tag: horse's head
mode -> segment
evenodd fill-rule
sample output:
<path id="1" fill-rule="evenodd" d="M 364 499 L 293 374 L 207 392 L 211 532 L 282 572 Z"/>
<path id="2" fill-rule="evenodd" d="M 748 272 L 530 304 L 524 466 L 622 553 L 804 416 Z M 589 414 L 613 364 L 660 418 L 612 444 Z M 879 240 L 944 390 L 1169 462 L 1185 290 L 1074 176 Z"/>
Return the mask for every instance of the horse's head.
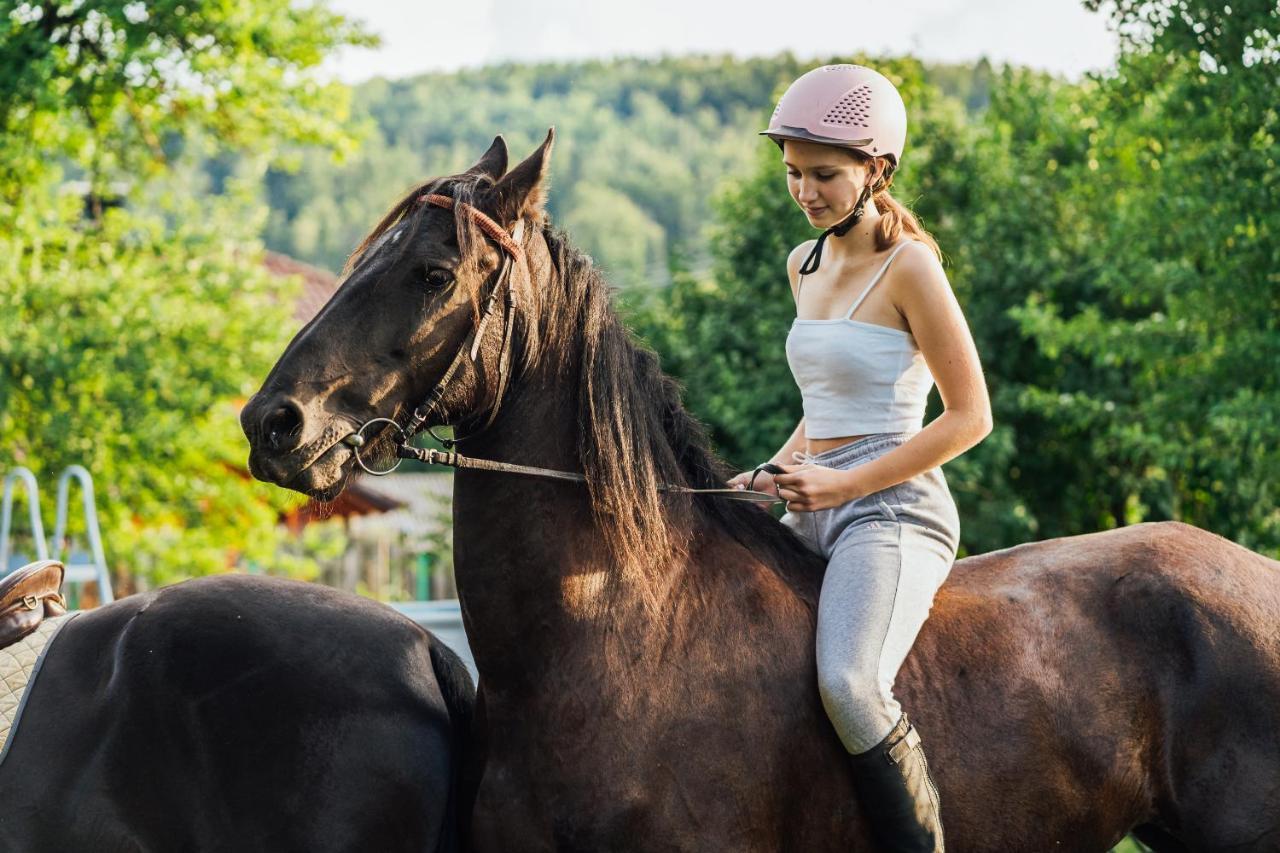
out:
<path id="1" fill-rule="evenodd" d="M 331 499 L 342 491 L 356 465 L 354 450 L 345 440 L 369 420 L 382 417 L 404 424 L 416 408 L 427 414 L 423 427 L 487 417 L 500 400 L 499 367 L 509 304 L 497 298 L 473 348 L 473 339 L 490 295 L 505 282 L 518 303 L 529 287 L 526 247 L 538 239 L 544 193 L 541 187 L 554 135 L 550 131 L 539 149 L 508 173 L 506 144 L 500 135 L 475 165 L 459 175 L 425 182 L 398 202 L 353 253 L 341 286 L 319 313 L 296 335 L 240 416 L 250 447 L 249 467 L 254 476 L 322 499 Z M 383 430 L 366 430 L 366 439 L 399 437 L 396 428 L 382 423 Z M 426 399 L 458 357 L 461 362 L 430 401 Z M 521 242 L 510 240 L 514 228 Z"/>

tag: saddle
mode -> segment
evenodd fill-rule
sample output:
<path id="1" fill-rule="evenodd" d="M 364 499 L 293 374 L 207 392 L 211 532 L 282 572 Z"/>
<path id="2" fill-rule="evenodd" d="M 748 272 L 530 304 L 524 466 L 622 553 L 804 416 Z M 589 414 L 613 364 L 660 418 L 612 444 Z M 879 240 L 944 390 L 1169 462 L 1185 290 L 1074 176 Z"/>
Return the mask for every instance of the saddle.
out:
<path id="1" fill-rule="evenodd" d="M 44 560 L 28 564 L 0 579 L 0 648 L 7 647 L 35 631 L 44 619 L 66 613 L 66 603 L 60 591 L 65 572 L 64 564 L 56 560 Z"/>

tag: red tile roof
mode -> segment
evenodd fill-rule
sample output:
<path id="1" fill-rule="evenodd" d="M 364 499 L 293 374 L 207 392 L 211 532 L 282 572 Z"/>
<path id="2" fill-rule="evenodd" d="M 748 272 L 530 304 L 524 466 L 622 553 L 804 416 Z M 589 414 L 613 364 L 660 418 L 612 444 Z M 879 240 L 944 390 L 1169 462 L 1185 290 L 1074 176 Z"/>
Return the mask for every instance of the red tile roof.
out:
<path id="1" fill-rule="evenodd" d="M 294 316 L 301 326 L 314 317 L 338 289 L 339 280 L 337 276 L 327 270 L 311 265 L 282 254 L 269 251 L 265 253 L 264 264 L 269 271 L 278 276 L 299 275 L 303 280 L 303 287 L 294 310 Z"/>

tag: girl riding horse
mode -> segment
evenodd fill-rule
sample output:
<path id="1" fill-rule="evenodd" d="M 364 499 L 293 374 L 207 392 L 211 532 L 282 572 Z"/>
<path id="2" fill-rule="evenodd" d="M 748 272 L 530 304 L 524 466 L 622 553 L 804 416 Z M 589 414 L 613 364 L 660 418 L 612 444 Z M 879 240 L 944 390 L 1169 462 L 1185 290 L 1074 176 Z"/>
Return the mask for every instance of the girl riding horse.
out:
<path id="1" fill-rule="evenodd" d="M 816 645 L 818 684 L 824 707 L 852 761 L 856 787 L 874 834 L 887 850 L 943 851 L 938 798 L 917 733 L 892 693 L 893 682 L 953 564 L 959 540 L 959 519 L 941 465 L 978 443 L 991 429 L 990 405 L 975 345 L 942 267 L 936 242 L 889 192 L 906 140 L 906 109 L 896 87 L 876 70 L 856 65 L 829 65 L 807 72 L 786 90 L 765 132 L 781 148 L 789 192 L 821 236 L 794 248 L 786 264 L 798 314 L 786 340 L 786 357 L 801 392 L 804 416 L 789 439 L 765 466 L 738 475 L 730 483 L 774 492 L 787 503 L 782 521 L 828 562 L 819 602 Z M 946 409 L 922 429 L 926 399 L 935 380 Z"/>

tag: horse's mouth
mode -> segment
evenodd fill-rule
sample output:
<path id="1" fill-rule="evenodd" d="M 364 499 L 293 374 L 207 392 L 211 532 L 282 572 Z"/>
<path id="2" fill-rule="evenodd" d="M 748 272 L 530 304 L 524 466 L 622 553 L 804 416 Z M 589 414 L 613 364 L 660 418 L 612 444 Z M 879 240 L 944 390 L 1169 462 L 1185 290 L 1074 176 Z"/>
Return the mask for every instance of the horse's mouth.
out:
<path id="1" fill-rule="evenodd" d="M 359 431 L 344 421 L 339 421 L 330 427 L 330 433 L 325 436 L 332 443 L 291 476 L 272 480 L 281 486 L 300 492 L 317 501 L 331 501 L 340 495 L 354 478 L 366 470 L 359 462 L 361 458 L 375 471 L 385 471 L 397 465 L 394 437 L 402 434 L 397 427 L 382 425 L 375 429 L 363 433 L 365 439 L 358 450 L 347 440 Z"/>
<path id="2" fill-rule="evenodd" d="M 351 447 L 339 440 L 281 486 L 300 492 L 317 501 L 327 502 L 336 499 L 345 489 L 354 473 L 358 470 L 355 464 L 355 455 Z"/>
<path id="3" fill-rule="evenodd" d="M 314 500 L 325 502 L 332 501 L 344 491 L 354 477 L 366 470 L 359 461 L 372 466 L 374 471 L 385 471 L 395 467 L 397 439 L 404 435 L 391 421 L 368 430 L 368 425 L 384 418 L 367 421 L 365 430 L 356 426 L 353 419 L 341 417 L 332 421 L 317 440 L 291 454 L 274 458 L 259 451 L 250 453 L 249 470 L 255 478 L 301 493 Z M 358 433 L 364 438 L 359 450 L 348 441 Z"/>
<path id="4" fill-rule="evenodd" d="M 314 500 L 327 502 L 336 498 L 346 487 L 357 468 L 353 450 L 344 440 L 349 431 L 344 432 L 324 450 L 313 456 L 298 469 L 290 473 L 281 461 L 264 460 L 256 453 L 250 453 L 249 465 L 250 471 L 255 478 L 301 493 Z"/>

